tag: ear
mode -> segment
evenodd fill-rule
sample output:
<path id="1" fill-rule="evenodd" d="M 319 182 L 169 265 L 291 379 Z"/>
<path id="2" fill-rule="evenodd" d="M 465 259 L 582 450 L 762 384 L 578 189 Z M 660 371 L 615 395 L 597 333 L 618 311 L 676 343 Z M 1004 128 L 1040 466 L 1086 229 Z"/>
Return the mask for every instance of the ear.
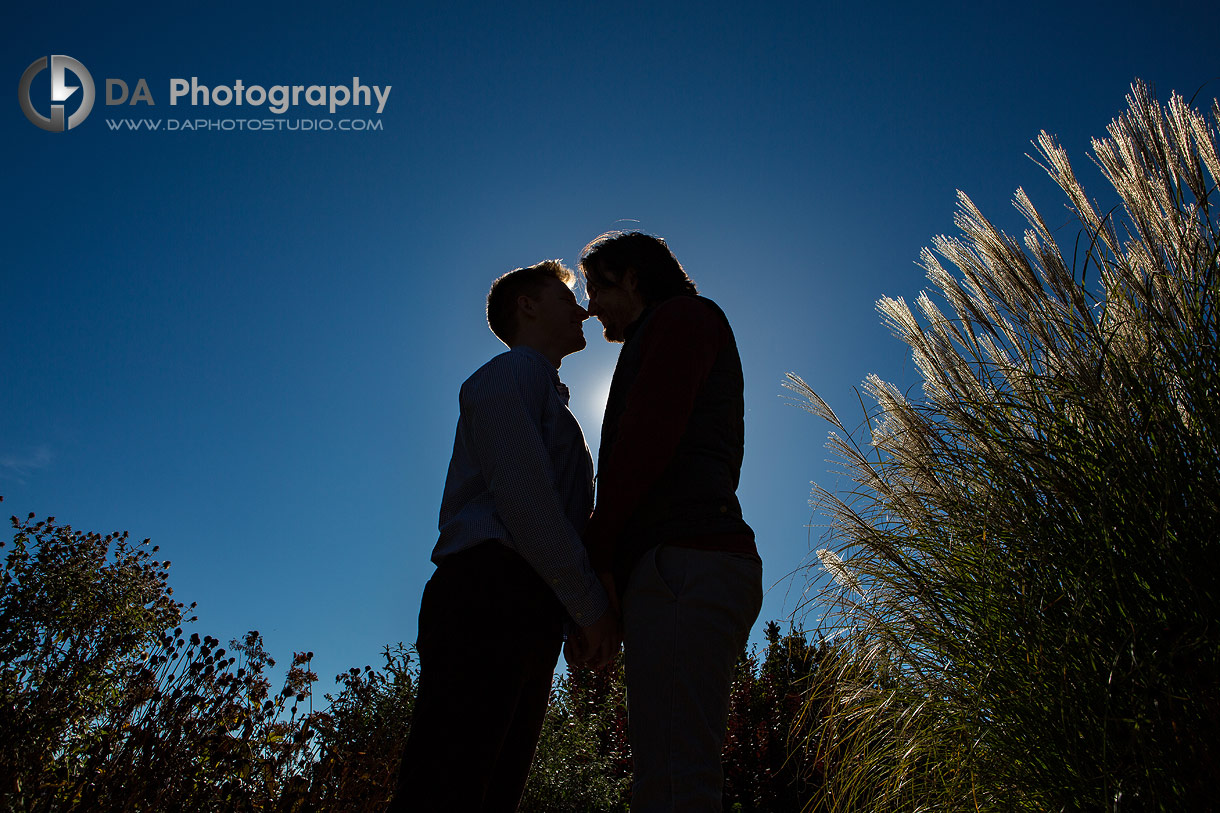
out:
<path id="1" fill-rule="evenodd" d="M 629 294 L 635 293 L 638 288 L 638 280 L 636 270 L 632 267 L 628 267 L 622 276 L 619 285 L 622 288 Z"/>
<path id="2" fill-rule="evenodd" d="M 636 270 L 633 268 L 628 268 L 622 276 L 619 286 L 627 295 L 631 302 L 642 308 L 646 306 L 647 302 L 639 289 L 639 282 Z"/>
<path id="3" fill-rule="evenodd" d="M 531 317 L 535 315 L 537 306 L 536 300 L 525 294 L 520 294 L 517 299 L 517 307 L 519 312 Z"/>

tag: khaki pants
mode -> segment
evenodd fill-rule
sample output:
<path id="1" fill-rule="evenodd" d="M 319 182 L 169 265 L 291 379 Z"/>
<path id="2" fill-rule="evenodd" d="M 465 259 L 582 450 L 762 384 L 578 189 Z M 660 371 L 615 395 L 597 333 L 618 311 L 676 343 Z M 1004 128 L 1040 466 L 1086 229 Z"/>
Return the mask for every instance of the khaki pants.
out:
<path id="1" fill-rule="evenodd" d="M 726 729 L 733 670 L 762 604 L 762 566 L 755 556 L 661 545 L 646 552 L 634 568 L 623 599 L 623 614 L 629 726 L 634 772 L 631 810 L 635 813 L 721 811 L 723 775 L 721 756 Z"/>

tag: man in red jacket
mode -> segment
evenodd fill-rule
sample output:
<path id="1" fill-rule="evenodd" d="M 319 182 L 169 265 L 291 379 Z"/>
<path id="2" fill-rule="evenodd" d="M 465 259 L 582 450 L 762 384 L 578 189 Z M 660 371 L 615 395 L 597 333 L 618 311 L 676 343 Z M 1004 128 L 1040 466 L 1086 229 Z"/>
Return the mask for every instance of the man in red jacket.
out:
<path id="1" fill-rule="evenodd" d="M 629 730 L 634 766 L 632 811 L 721 811 L 723 777 L 721 765 L 733 668 L 762 605 L 761 565 L 750 526 L 744 520 L 736 494 L 744 448 L 744 400 L 741 364 L 732 330 L 721 308 L 702 296 L 662 239 L 637 232 L 604 234 L 585 247 L 580 264 L 589 298 L 588 311 L 601 322 L 606 340 L 622 343 L 602 424 L 596 506 L 583 535 L 592 566 L 621 601 L 629 711 Z"/>

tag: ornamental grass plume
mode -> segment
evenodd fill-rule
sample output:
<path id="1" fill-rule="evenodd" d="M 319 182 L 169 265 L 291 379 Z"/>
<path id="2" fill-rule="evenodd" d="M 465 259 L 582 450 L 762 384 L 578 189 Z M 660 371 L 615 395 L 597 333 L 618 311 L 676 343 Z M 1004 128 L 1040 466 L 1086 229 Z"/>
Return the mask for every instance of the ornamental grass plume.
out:
<path id="1" fill-rule="evenodd" d="M 858 581 L 845 564 L 841 557 L 836 553 L 828 549 L 820 549 L 815 552 L 822 565 L 840 587 L 849 590 L 862 594 L 863 590 Z"/>
<path id="2" fill-rule="evenodd" d="M 875 376 L 868 377 L 870 438 L 857 440 L 801 378 L 790 373 L 788 385 L 835 428 L 828 445 L 857 485 L 845 496 L 814 487 L 814 503 L 831 517 L 827 545 L 843 556 L 823 594 L 839 645 L 829 708 L 811 702 L 804 735 L 818 744 L 827 782 L 826 798 L 812 801 L 837 810 L 1211 810 L 1220 763 L 1220 582 L 1215 565 L 1220 549 L 1220 393 L 1217 127 L 1220 102 L 1204 115 L 1175 94 L 1163 108 L 1138 80 L 1105 138 L 1093 140 L 1094 162 L 1117 194 L 1118 205 L 1104 209 L 1085 194 L 1062 147 L 1045 131 L 1035 140 L 1040 164 L 1066 194 L 1078 228 L 1052 229 L 1022 189 L 1014 203 L 1029 225 L 1020 241 L 998 230 L 961 192 L 955 223 L 961 236 L 936 238 L 920 260 L 939 297 L 882 298 L 877 306 L 893 333 L 910 347 L 923 384 L 922 398 L 910 396 Z"/>

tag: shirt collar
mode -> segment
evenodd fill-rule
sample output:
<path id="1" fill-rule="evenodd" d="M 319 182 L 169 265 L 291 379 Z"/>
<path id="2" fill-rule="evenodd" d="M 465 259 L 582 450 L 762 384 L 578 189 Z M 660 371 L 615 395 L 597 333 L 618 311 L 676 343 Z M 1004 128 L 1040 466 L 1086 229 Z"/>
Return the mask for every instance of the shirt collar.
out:
<path id="1" fill-rule="evenodd" d="M 686 294 L 676 294 L 646 306 L 637 318 L 624 329 L 624 343 L 630 340 L 658 307 L 671 299 L 681 296 L 689 296 Z M 697 295 L 688 295 L 695 298 Z"/>
<path id="2" fill-rule="evenodd" d="M 660 303 L 655 303 L 645 307 L 638 317 L 624 329 L 624 343 L 628 342 L 648 319 L 656 308 Z"/>
<path id="3" fill-rule="evenodd" d="M 548 358 L 539 351 L 527 345 L 522 344 L 511 348 L 510 352 L 519 354 L 544 366 L 548 372 L 558 395 L 565 405 L 569 403 L 569 395 L 568 388 L 564 385 L 559 376 L 558 371 Z"/>

